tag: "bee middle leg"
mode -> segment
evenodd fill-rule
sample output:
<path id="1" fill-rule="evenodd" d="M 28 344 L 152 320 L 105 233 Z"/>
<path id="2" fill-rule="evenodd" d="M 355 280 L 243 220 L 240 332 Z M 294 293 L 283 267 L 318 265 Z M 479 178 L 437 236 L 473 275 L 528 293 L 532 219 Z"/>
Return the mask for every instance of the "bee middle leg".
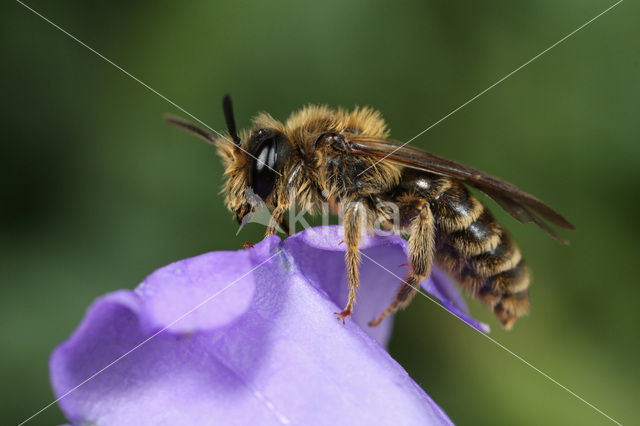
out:
<path id="1" fill-rule="evenodd" d="M 409 236 L 408 241 L 409 249 L 410 271 L 407 277 L 401 284 L 394 299 L 386 310 L 381 313 L 377 318 L 368 324 L 373 327 L 379 325 L 387 316 L 408 305 L 419 290 L 420 283 L 429 275 L 434 255 L 435 237 L 435 225 L 429 203 L 422 199 L 415 199 L 405 202 L 411 204 L 400 209 L 403 215 L 415 215 L 409 225 Z"/>
<path id="2" fill-rule="evenodd" d="M 347 303 L 344 309 L 341 313 L 337 313 L 338 319 L 344 322 L 346 317 L 350 317 L 354 306 L 356 302 L 356 293 L 359 287 L 359 266 L 361 259 L 359 248 L 365 214 L 365 207 L 362 201 L 349 204 L 345 210 L 344 219 L 344 240 L 347 245 L 347 249 L 345 253 L 345 258 L 349 290 Z"/>

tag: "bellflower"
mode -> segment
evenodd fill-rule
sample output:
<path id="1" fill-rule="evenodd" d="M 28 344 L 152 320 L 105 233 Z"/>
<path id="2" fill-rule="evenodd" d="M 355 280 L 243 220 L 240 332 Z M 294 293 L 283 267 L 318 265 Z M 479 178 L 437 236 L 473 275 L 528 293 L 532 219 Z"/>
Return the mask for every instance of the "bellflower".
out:
<path id="1" fill-rule="evenodd" d="M 390 304 L 400 280 L 366 257 L 371 258 L 398 276 L 406 274 L 407 250 L 405 240 L 395 236 L 366 237 L 362 243 L 361 288 L 353 318 L 342 325 L 333 314 L 340 311 L 346 301 L 347 291 L 341 226 L 311 228 L 282 241 L 275 235 L 248 249 L 230 252 L 214 252 L 175 262 L 152 273 L 134 291 L 120 290 L 98 298 L 90 307 L 84 319 L 70 338 L 55 349 L 50 360 L 51 380 L 62 411 L 72 424 L 127 425 L 135 424 L 314 425 L 366 425 L 375 424 L 430 425 L 451 424 L 449 418 L 384 350 L 392 329 L 392 317 L 373 329 L 366 324 Z M 457 290 L 441 271 L 436 270 L 422 285 L 424 289 L 471 326 L 486 332 L 486 326 L 471 318 Z"/>

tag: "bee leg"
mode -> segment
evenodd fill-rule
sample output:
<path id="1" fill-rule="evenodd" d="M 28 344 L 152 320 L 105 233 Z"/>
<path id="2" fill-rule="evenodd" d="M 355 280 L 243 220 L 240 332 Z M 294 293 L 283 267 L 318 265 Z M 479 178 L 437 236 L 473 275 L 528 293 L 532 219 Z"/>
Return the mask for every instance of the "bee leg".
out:
<path id="1" fill-rule="evenodd" d="M 368 323 L 372 327 L 377 326 L 389 315 L 400 309 L 405 308 L 412 300 L 419 290 L 421 281 L 428 277 L 431 267 L 434 254 L 435 238 L 435 229 L 433 217 L 429 204 L 423 200 L 417 200 L 416 208 L 412 211 L 418 210 L 418 214 L 413 218 L 409 226 L 409 239 L 408 239 L 410 262 L 410 271 L 406 279 L 401 283 L 395 298 L 387 309 L 380 314 L 377 319 Z"/>
<path id="2" fill-rule="evenodd" d="M 362 202 L 358 201 L 357 202 L 349 204 L 345 211 L 344 218 L 344 240 L 347 245 L 347 249 L 345 253 L 345 259 L 349 290 L 347 303 L 344 309 L 341 313 L 337 313 L 338 319 L 344 322 L 346 317 L 350 317 L 354 306 L 356 302 L 356 295 L 359 285 L 359 266 L 361 259 L 359 250 L 359 246 L 362 230 L 362 223 L 365 216 L 365 207 Z"/>
<path id="3" fill-rule="evenodd" d="M 285 215 L 284 214 L 282 220 L 280 224 L 280 229 L 282 229 L 285 234 L 285 235 L 289 236 L 293 234 L 295 231 L 296 230 L 291 230 L 289 225 L 289 221 Z"/>
<path id="4" fill-rule="evenodd" d="M 288 222 L 286 218 L 286 214 L 290 206 L 280 205 L 273 210 L 265 235 L 265 238 L 277 234 L 279 230 L 283 230 L 285 234 L 289 235 L 289 229 Z"/>

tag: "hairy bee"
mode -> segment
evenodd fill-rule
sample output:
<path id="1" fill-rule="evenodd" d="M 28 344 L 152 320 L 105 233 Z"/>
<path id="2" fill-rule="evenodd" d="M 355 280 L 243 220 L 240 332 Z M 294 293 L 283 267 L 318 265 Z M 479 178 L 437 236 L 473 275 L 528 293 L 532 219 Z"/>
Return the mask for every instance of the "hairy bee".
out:
<path id="1" fill-rule="evenodd" d="M 489 211 L 464 185 L 478 188 L 521 222 L 534 222 L 557 240 L 564 242 L 544 221 L 572 230 L 572 225 L 559 214 L 536 198 L 501 180 L 461 164 L 391 140 L 385 123 L 378 112 L 368 108 L 357 108 L 351 111 L 310 105 L 293 114 L 283 124 L 264 112 L 254 118 L 252 130 L 237 133 L 230 96 L 226 95 L 222 103 L 230 138 L 221 138 L 181 118 L 168 116 L 166 121 L 191 132 L 216 146 L 226 169 L 227 180 L 224 188 L 227 206 L 239 222 L 252 210 L 247 195 L 247 187 L 263 199 L 272 212 L 265 236 L 274 235 L 283 226 L 292 203 L 312 214 L 324 203 L 343 206 L 344 236 L 347 248 L 345 255 L 349 289 L 348 302 L 338 318 L 349 317 L 353 309 L 359 284 L 359 242 L 364 231 L 372 232 L 375 221 L 387 213 L 378 207 L 381 201 L 394 202 L 399 208 L 400 222 L 392 225 L 394 231 L 408 237 L 410 270 L 390 306 L 369 324 L 376 326 L 388 315 L 409 304 L 423 280 L 428 276 L 433 262 L 453 276 L 462 285 L 491 308 L 506 329 L 511 328 L 518 317 L 528 312 L 530 273 L 517 245 Z"/>

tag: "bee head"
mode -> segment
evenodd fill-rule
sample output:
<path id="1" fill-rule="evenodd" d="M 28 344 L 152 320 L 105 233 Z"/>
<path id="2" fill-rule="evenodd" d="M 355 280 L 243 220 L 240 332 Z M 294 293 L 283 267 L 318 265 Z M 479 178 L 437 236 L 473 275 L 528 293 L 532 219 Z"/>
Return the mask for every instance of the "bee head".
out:
<path id="1" fill-rule="evenodd" d="M 255 130 L 237 135 L 235 121 L 230 96 L 226 95 L 223 100 L 223 105 L 228 131 L 233 143 L 228 140 L 218 140 L 216 144 L 226 170 L 227 181 L 223 190 L 226 194 L 227 206 L 240 224 L 245 216 L 255 210 L 258 204 L 264 202 L 270 209 L 277 205 L 277 190 L 283 178 L 285 168 L 291 149 L 291 144 L 283 132 L 281 125 L 270 117 L 266 121 L 264 115 L 256 119 L 255 123 L 263 126 Z"/>

